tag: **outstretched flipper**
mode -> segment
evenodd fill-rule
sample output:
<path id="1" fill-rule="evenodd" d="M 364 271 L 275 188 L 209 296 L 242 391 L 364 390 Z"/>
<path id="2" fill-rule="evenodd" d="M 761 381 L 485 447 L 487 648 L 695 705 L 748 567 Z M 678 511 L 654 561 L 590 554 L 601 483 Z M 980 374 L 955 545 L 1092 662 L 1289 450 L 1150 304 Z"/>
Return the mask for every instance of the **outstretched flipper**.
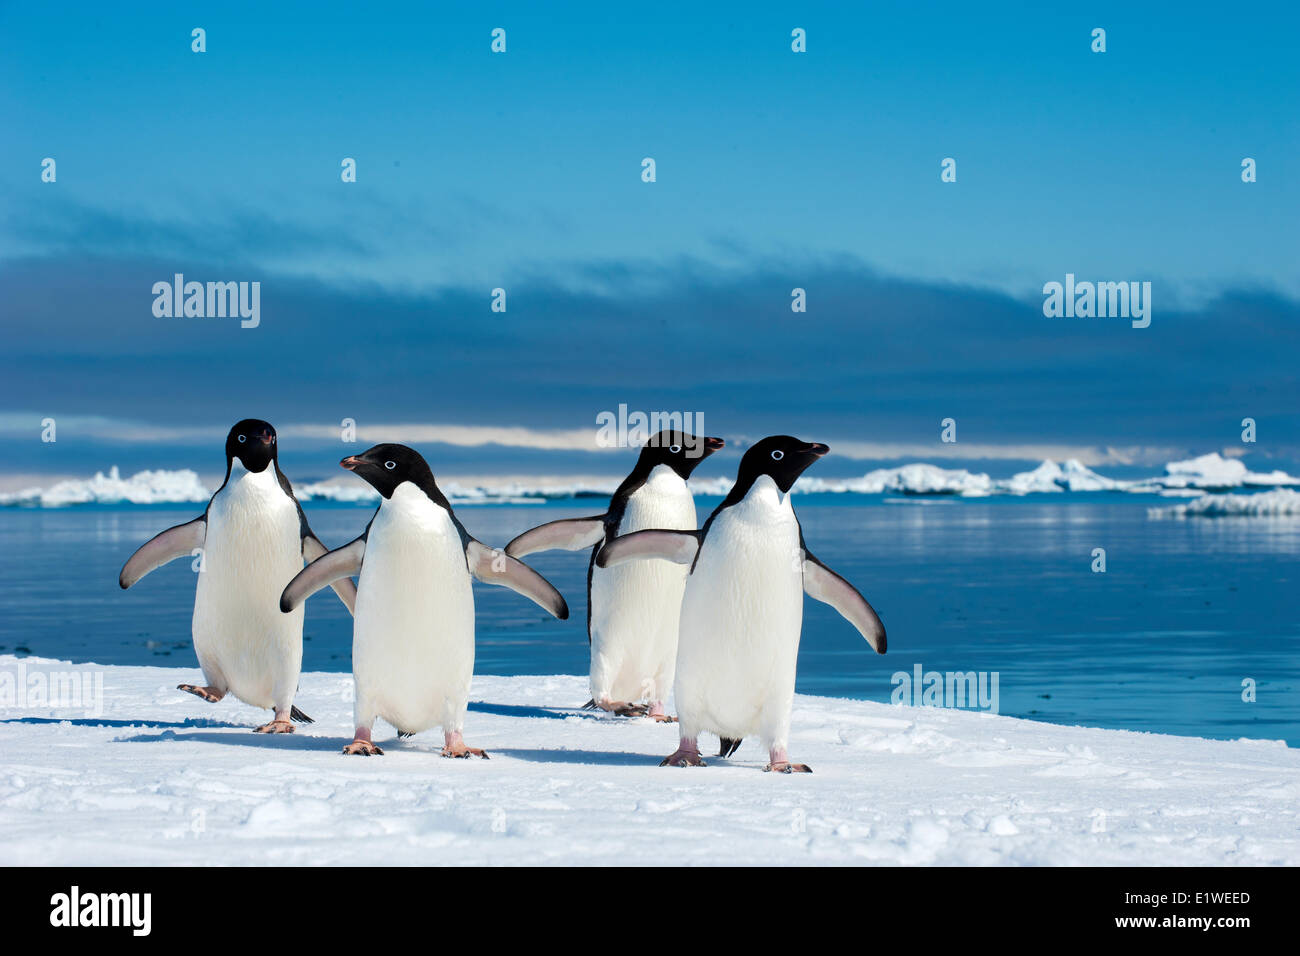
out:
<path id="1" fill-rule="evenodd" d="M 595 564 L 602 568 L 616 566 L 630 560 L 651 558 L 668 560 L 678 564 L 689 565 L 694 561 L 701 542 L 701 533 L 697 531 L 662 530 L 652 529 L 639 531 L 616 537 L 605 545 L 596 555 Z"/>
<path id="2" fill-rule="evenodd" d="M 590 517 L 556 520 L 536 527 L 516 537 L 506 547 L 506 554 L 513 557 L 522 557 L 535 552 L 554 549 L 571 550 L 580 550 L 597 545 L 606 535 L 605 514 Z"/>
<path id="3" fill-rule="evenodd" d="M 282 593 L 280 600 L 280 608 L 285 614 L 295 609 L 312 594 L 326 586 L 360 573 L 367 540 L 362 536 L 346 545 L 326 553 L 309 564 L 291 580 Z"/>
<path id="4" fill-rule="evenodd" d="M 335 580 L 330 585 L 351 614 L 355 615 L 356 586 L 349 576 Z M 323 543 L 309 531 L 302 539 L 302 550 L 304 558 L 309 565 L 328 553 Z"/>
<path id="5" fill-rule="evenodd" d="M 465 553 L 468 570 L 476 578 L 484 583 L 505 586 L 530 599 L 560 620 L 567 620 L 569 612 L 565 599 L 544 577 L 522 562 L 500 550 L 490 548 L 471 537 L 467 541 Z"/>
<path id="6" fill-rule="evenodd" d="M 811 597 L 832 606 L 848 621 L 854 625 L 877 653 L 884 654 L 887 646 L 885 629 L 876 612 L 863 596 L 846 580 L 827 567 L 805 548 L 803 552 L 803 580 L 805 592 Z"/>
<path id="7" fill-rule="evenodd" d="M 187 523 L 172 527 L 162 532 L 140 547 L 127 561 L 119 574 L 119 584 L 122 589 L 128 589 L 141 578 L 157 568 L 177 558 L 191 555 L 194 550 L 202 547 L 206 537 L 206 514 Z"/>

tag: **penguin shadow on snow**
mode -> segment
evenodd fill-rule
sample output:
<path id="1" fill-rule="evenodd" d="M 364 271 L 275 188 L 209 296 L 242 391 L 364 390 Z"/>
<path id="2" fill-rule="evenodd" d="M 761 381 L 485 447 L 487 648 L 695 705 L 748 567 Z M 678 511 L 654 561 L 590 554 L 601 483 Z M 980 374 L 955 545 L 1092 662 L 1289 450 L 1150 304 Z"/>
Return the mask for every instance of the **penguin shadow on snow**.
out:
<path id="1" fill-rule="evenodd" d="M 326 751 L 341 753 L 343 747 L 352 739 L 346 736 L 317 736 L 305 734 L 253 734 L 253 727 L 246 725 L 229 724 L 223 725 L 244 733 L 213 733 L 205 732 L 179 733 L 171 729 L 165 729 L 160 733 L 118 737 L 112 742 L 133 743 L 167 743 L 188 742 L 248 746 L 265 750 L 270 749 L 291 752 Z"/>
<path id="2" fill-rule="evenodd" d="M 246 725 L 205 718 L 189 718 L 183 721 L 171 721 L 132 719 L 23 717 L 0 720 L 0 724 L 69 724 L 73 726 L 92 727 L 145 728 L 168 729 L 211 728 L 240 729 Z"/>
<path id="3" fill-rule="evenodd" d="M 493 756 L 499 755 L 533 763 L 550 764 L 580 764 L 614 766 L 655 767 L 661 758 L 650 754 L 625 751 L 607 751 L 497 747 L 491 750 Z"/>
<path id="4" fill-rule="evenodd" d="M 520 705 L 502 704 L 479 701 L 471 701 L 468 705 L 468 711 L 498 716 L 525 718 L 538 718 L 564 720 L 573 717 L 601 721 L 607 721 L 611 718 L 603 712 L 563 707 L 545 707 L 530 705 Z M 618 720 L 626 718 L 612 718 Z"/>

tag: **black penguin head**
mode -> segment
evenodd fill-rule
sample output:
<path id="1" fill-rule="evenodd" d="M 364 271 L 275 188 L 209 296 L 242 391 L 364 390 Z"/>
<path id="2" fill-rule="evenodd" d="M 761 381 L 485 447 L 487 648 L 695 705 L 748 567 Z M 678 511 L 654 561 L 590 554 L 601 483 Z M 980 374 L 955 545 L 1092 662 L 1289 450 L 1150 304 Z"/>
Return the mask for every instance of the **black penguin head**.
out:
<path id="1" fill-rule="evenodd" d="M 359 455 L 346 457 L 340 463 L 341 467 L 352 471 L 369 483 L 385 498 L 390 498 L 397 487 L 404 482 L 411 482 L 432 496 L 436 488 L 432 471 L 423 457 L 416 451 L 408 446 L 392 443 L 385 443 L 374 446 Z"/>
<path id="2" fill-rule="evenodd" d="M 764 438 L 747 450 L 740 463 L 737 479 L 737 487 L 743 487 L 746 491 L 762 475 L 769 475 L 783 493 L 788 492 L 803 471 L 830 450 L 826 444 L 804 442 L 794 437 L 781 435 Z"/>
<path id="3" fill-rule="evenodd" d="M 238 459 L 249 472 L 260 473 L 277 460 L 278 449 L 275 429 L 268 422 L 254 419 L 247 419 L 239 422 L 231 428 L 226 441 L 226 453 L 229 469 L 231 461 Z"/>
<path id="4" fill-rule="evenodd" d="M 687 479 L 695 468 L 708 456 L 723 447 L 725 443 L 722 439 L 713 437 L 698 437 L 692 434 L 673 430 L 664 430 L 648 439 L 641 452 L 638 461 L 637 471 L 647 474 L 660 464 L 670 467 L 683 479 Z"/>

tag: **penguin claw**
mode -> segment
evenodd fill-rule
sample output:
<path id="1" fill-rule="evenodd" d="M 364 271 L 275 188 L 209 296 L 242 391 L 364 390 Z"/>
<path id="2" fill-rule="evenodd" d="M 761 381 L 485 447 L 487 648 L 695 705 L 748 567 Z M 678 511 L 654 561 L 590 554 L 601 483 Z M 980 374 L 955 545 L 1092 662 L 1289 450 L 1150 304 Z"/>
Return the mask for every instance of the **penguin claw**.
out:
<path id="1" fill-rule="evenodd" d="M 291 722 L 284 720 L 274 720 L 256 728 L 253 732 L 258 733 L 278 734 L 279 733 L 295 733 L 295 728 Z"/>
<path id="2" fill-rule="evenodd" d="M 473 748 L 462 745 L 460 748 L 444 747 L 441 752 L 441 757 L 460 758 L 468 758 L 471 756 L 476 756 L 486 759 L 490 759 L 486 751 L 477 748 Z"/>
<path id="3" fill-rule="evenodd" d="M 622 702 L 615 702 L 605 705 L 601 705 L 608 711 L 618 716 L 646 716 L 649 709 L 647 705 Z"/>
<path id="4" fill-rule="evenodd" d="M 659 766 L 694 766 L 705 767 L 707 765 L 701 757 L 698 752 L 682 751 L 680 749 L 662 760 Z"/>
<path id="5" fill-rule="evenodd" d="M 381 755 L 385 752 L 371 741 L 355 740 L 343 748 L 342 752 L 346 755 L 360 755 L 364 756 Z"/>
<path id="6" fill-rule="evenodd" d="M 678 718 L 674 716 L 665 714 L 648 714 L 649 717 L 656 722 L 661 723 L 678 723 Z"/>
<path id="7" fill-rule="evenodd" d="M 811 774 L 813 772 L 809 766 L 805 764 L 798 764 L 782 761 L 784 762 L 771 763 L 764 767 L 764 772 L 779 772 L 787 774 L 794 773 L 807 773 Z"/>

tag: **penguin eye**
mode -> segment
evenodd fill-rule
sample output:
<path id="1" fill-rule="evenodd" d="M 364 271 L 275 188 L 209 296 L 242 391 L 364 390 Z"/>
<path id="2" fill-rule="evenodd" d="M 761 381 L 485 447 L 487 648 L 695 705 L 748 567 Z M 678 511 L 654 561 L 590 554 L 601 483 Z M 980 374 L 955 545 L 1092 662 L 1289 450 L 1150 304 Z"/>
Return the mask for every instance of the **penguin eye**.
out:
<path id="1" fill-rule="evenodd" d="M 783 459 L 785 456 L 784 450 L 776 449 L 771 452 L 771 456 L 773 460 L 779 461 Z"/>
<path id="2" fill-rule="evenodd" d="M 241 434 L 237 436 L 237 440 L 241 443 L 244 443 L 246 440 L 246 436 Z"/>
<path id="3" fill-rule="evenodd" d="M 390 460 L 385 462 L 385 468 L 389 470 L 393 470 L 397 464 L 394 461 Z"/>
<path id="4" fill-rule="evenodd" d="M 675 444 L 669 447 L 669 451 L 673 454 L 679 454 L 682 449 L 682 445 Z"/>

